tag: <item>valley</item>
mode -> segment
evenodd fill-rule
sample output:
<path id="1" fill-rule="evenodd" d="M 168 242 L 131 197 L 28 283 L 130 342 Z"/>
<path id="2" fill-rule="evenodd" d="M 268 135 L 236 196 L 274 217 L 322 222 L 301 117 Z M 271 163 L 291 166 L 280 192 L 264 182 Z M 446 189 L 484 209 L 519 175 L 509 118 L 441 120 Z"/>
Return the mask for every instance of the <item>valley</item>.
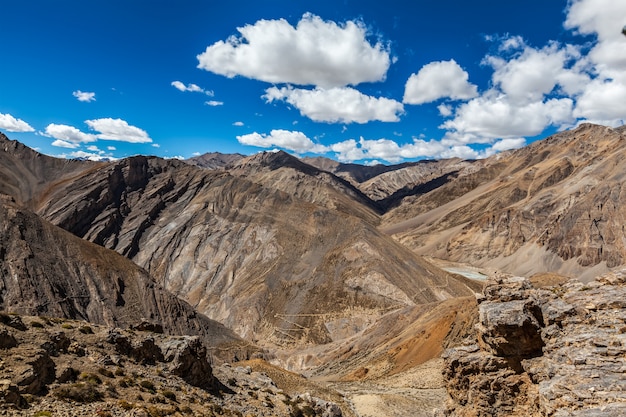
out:
<path id="1" fill-rule="evenodd" d="M 538 304 L 532 307 L 533 336 L 558 349 L 553 323 L 567 323 L 570 334 L 578 334 L 577 325 L 589 325 L 582 309 L 594 300 L 576 298 L 584 285 L 601 295 L 604 303 L 588 309 L 589 314 L 611 314 L 615 329 L 607 330 L 613 344 L 606 349 L 626 345 L 616 332 L 624 306 L 609 297 L 624 290 L 619 268 L 626 263 L 625 201 L 623 156 L 626 152 L 626 129 L 585 124 L 521 148 L 474 161 L 455 159 L 368 167 L 315 158 L 299 159 L 284 152 L 265 152 L 250 156 L 207 154 L 184 161 L 138 156 L 110 162 L 67 160 L 45 156 L 0 133 L 0 309 L 7 314 L 81 320 L 100 326 L 101 332 L 145 326 L 169 337 L 194 336 L 203 342 L 215 368 L 228 378 L 241 379 L 229 367 L 249 367 L 255 378 L 271 378 L 271 401 L 256 401 L 251 415 L 273 415 L 269 406 L 285 391 L 290 398 L 308 393 L 319 400 L 305 400 L 317 415 L 372 416 L 429 416 L 436 415 L 471 416 L 483 412 L 465 405 L 449 382 L 457 377 L 446 353 L 461 348 L 459 359 L 475 372 L 486 360 L 496 363 L 501 377 L 542 404 L 538 409 L 510 403 L 512 413 L 538 415 L 557 406 L 545 387 L 553 376 L 540 374 L 531 365 L 540 360 L 555 366 L 562 360 L 550 351 L 517 355 L 518 367 L 502 364 L 507 361 L 475 332 L 494 324 L 485 320 L 484 299 L 507 306 L 523 294 Z M 529 278 L 511 299 L 495 299 L 488 289 L 507 284 L 513 276 Z M 2 331 L 12 334 L 20 344 L 37 344 L 31 332 L 4 326 Z M 568 410 L 585 410 L 603 403 L 583 400 L 568 403 Z M 246 411 L 233 405 L 248 394 L 235 390 L 229 408 Z M 287 399 L 278 416 L 298 412 Z M 621 407 L 625 400 L 612 394 L 602 398 Z M 571 279 L 579 281 L 562 294 L 558 286 Z M 474 348 L 462 348 L 478 337 Z M 488 395 L 473 385 L 478 397 Z M 87 345 L 79 333 L 72 337 Z M 16 378 L 7 370 L 6 380 Z"/>

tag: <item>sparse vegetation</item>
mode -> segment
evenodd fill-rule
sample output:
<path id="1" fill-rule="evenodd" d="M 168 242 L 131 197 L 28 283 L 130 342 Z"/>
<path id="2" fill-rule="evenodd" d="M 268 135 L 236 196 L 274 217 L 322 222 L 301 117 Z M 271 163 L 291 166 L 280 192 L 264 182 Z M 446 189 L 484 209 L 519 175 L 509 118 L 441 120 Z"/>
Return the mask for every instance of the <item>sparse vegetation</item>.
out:
<path id="1" fill-rule="evenodd" d="M 38 321 L 32 321 L 30 324 L 31 327 L 34 328 L 44 328 L 44 324 L 42 322 Z"/>
<path id="2" fill-rule="evenodd" d="M 93 334 L 93 331 L 91 327 L 87 325 L 83 325 L 78 328 L 79 331 L 84 334 Z"/>
<path id="3" fill-rule="evenodd" d="M 145 379 L 141 381 L 140 381 L 139 385 L 143 388 L 150 391 L 154 392 L 155 390 L 155 386 L 153 382 L 149 380 Z"/>
<path id="4" fill-rule="evenodd" d="M 127 411 L 132 409 L 135 408 L 135 404 L 134 404 L 122 399 L 122 400 L 119 401 L 118 404 L 122 409 Z"/>
<path id="5" fill-rule="evenodd" d="M 98 372 L 99 374 L 109 378 L 115 378 L 115 376 L 113 372 L 108 369 L 102 367 L 98 369 Z"/>
<path id="6" fill-rule="evenodd" d="M 176 401 L 177 400 L 176 395 L 173 391 L 169 390 L 165 390 L 160 393 L 164 396 L 164 397 L 172 401 Z"/>
<path id="7" fill-rule="evenodd" d="M 61 399 L 74 401 L 82 403 L 96 402 L 102 400 L 103 395 L 94 384 L 80 382 L 69 385 L 63 385 L 55 389 L 53 393 L 55 396 Z"/>

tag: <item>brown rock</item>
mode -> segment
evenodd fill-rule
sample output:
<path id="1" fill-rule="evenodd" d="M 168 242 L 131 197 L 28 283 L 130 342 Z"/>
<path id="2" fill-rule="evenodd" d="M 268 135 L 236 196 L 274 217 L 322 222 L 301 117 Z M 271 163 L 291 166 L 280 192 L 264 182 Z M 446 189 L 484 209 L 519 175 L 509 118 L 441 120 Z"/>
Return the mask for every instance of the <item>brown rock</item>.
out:
<path id="1" fill-rule="evenodd" d="M 46 386 L 55 380 L 55 364 L 44 349 L 29 349 L 19 353 L 25 357 L 24 364 L 17 367 L 14 374 L 13 383 L 18 386 L 20 393 L 38 394 L 45 390 Z"/>
<path id="2" fill-rule="evenodd" d="M 12 333 L 10 333 L 7 329 L 1 328 L 0 329 L 0 349 L 8 349 L 17 346 L 18 344 L 17 340 L 15 338 Z"/>
<path id="3" fill-rule="evenodd" d="M 206 349 L 198 337 L 183 337 L 181 338 L 175 338 L 165 341 L 161 346 L 163 353 L 164 360 L 169 363 L 169 371 L 173 374 L 179 376 L 192 385 L 208 389 L 215 388 L 215 381 L 210 363 L 209 363 Z"/>

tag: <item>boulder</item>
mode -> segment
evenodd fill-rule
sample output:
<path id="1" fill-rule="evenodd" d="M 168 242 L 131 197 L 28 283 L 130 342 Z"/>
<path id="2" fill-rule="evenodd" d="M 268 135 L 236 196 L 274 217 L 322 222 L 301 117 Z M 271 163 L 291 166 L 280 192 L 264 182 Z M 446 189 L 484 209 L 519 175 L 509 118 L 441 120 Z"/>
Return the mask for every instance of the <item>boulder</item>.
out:
<path id="1" fill-rule="evenodd" d="M 543 319 L 540 307 L 531 299 L 502 302 L 484 302 L 479 305 L 479 322 L 477 326 L 479 340 L 483 342 L 488 351 L 497 356 L 523 358 L 541 355 L 544 343 L 541 337 L 541 330 L 543 326 Z"/>
<path id="2" fill-rule="evenodd" d="M 161 347 L 165 361 L 169 363 L 169 372 L 180 377 L 190 384 L 201 388 L 210 389 L 216 387 L 216 382 L 212 372 L 212 368 L 208 360 L 206 348 L 198 337 L 192 336 L 179 337 L 167 340 L 162 343 Z"/>
<path id="3" fill-rule="evenodd" d="M 2 328 L 1 330 L 0 328 L 0 349 L 7 349 L 15 347 L 19 344 L 18 343 L 16 339 L 11 332 L 10 332 L 6 329 Z"/>
<path id="4" fill-rule="evenodd" d="M 44 391 L 47 385 L 51 383 L 55 380 L 55 364 L 50 357 L 47 351 L 40 349 L 25 349 L 21 354 L 25 359 L 23 365 L 16 367 L 14 374 L 13 383 L 19 388 L 19 392 L 23 394 L 38 394 Z"/>

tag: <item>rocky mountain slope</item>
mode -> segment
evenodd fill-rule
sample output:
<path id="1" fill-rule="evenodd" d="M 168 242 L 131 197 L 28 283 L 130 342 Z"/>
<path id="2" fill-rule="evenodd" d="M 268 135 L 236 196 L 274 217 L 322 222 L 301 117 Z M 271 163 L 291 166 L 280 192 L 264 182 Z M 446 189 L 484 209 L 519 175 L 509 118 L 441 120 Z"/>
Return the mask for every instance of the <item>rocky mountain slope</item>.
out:
<path id="1" fill-rule="evenodd" d="M 225 154 L 217 152 L 212 152 L 210 153 L 206 153 L 202 155 L 197 156 L 184 160 L 188 163 L 195 166 L 207 169 L 223 169 L 242 159 L 246 157 L 241 154 Z"/>
<path id="2" fill-rule="evenodd" d="M 80 237 L 116 251 L 143 267 L 167 289 L 185 299 L 199 311 L 231 328 L 248 340 L 265 342 L 269 347 L 325 343 L 349 336 L 391 309 L 439 301 L 473 292 L 466 281 L 434 267 L 382 233 L 369 221 L 376 213 L 336 190 L 346 185 L 327 174 L 303 171 L 296 159 L 284 154 L 271 155 L 291 162 L 275 169 L 259 167 L 255 172 L 251 160 L 237 169 L 248 169 L 249 174 L 209 171 L 177 161 L 139 156 L 105 164 L 88 166 L 69 181 L 49 182 L 44 192 L 31 194 L 28 201 L 37 201 L 38 214 Z M 318 181 L 318 173 L 334 186 L 305 187 L 312 193 L 319 189 L 324 202 L 341 201 L 342 211 L 316 202 L 314 196 L 280 190 L 283 185 L 261 177 L 275 175 L 301 175 L 303 183 Z M 334 330 L 337 322 L 351 323 L 352 332 Z M 264 163 L 277 162 L 272 157 Z"/>
<path id="3" fill-rule="evenodd" d="M 478 163 L 483 167 L 468 175 L 463 175 L 424 195 L 406 198 L 400 205 L 385 214 L 383 229 L 417 252 L 455 261 L 461 260 L 477 266 L 490 266 L 518 274 L 530 275 L 539 272 L 557 272 L 572 276 L 583 274 L 588 278 L 624 263 L 626 259 L 623 224 L 625 201 L 623 192 L 625 171 L 622 161 L 626 146 L 625 130 L 592 125 L 583 125 L 574 130 L 560 133 L 516 151 L 500 154 Z"/>
<path id="4" fill-rule="evenodd" d="M 86 320 L 92 323 L 123 327 L 144 326 L 159 328 L 167 334 L 199 335 L 211 348 L 218 349 L 221 357 L 231 359 L 237 357 L 244 358 L 256 350 L 229 329 L 197 312 L 188 304 L 169 293 L 145 271 L 124 257 L 112 251 L 83 240 L 47 222 L 25 209 L 20 208 L 10 197 L 0 195 L 0 217 L 2 221 L 0 228 L 0 310 L 24 314 Z"/>
<path id="5" fill-rule="evenodd" d="M 206 416 L 306 416 L 337 417 L 353 415 L 339 396 L 298 376 L 274 368 L 271 374 L 277 382 L 264 373 L 253 371 L 249 366 L 211 365 L 206 349 L 198 337 L 188 336 L 174 337 L 148 331 L 128 331 L 113 327 L 99 326 L 83 321 L 0 314 L 0 348 L 2 352 L 0 363 L 0 407 L 3 415 L 20 416 L 179 416 L 183 415 Z"/>
<path id="6" fill-rule="evenodd" d="M 624 263 L 622 156 L 625 150 L 626 129 L 584 125 L 523 148 L 478 161 L 455 160 L 360 168 L 317 159 L 308 163 L 284 153 L 262 153 L 250 157 L 211 155 L 195 163 L 139 156 L 106 163 L 55 160 L 0 136 L 0 236 L 1 308 L 25 313 L 86 319 L 124 328 L 137 325 L 135 318 L 147 317 L 141 328 L 159 323 L 170 333 L 196 333 L 225 360 L 246 357 L 256 348 L 241 342 L 237 335 L 264 348 L 265 357 L 324 385 L 318 401 L 303 395 L 305 408 L 277 407 L 276 413 L 334 413 L 329 401 L 338 404 L 344 415 L 426 416 L 450 398 L 449 406 L 439 412 L 456 416 L 499 415 L 581 415 L 602 409 L 620 416 L 623 330 L 622 272 L 613 272 L 594 282 L 594 277 Z M 440 266 L 463 262 L 492 276 L 495 269 L 532 276 L 533 282 L 565 282 L 566 275 L 588 281 L 541 289 L 520 278 L 491 281 L 477 305 L 472 294 L 482 291 L 482 283 L 441 270 L 419 255 L 433 257 Z M 311 389 L 307 381 L 259 360 L 248 362 L 251 368 Z M 246 410 L 218 404 L 233 413 L 272 415 L 265 405 Z M 224 366 L 222 375 L 236 380 L 243 371 Z M 175 404 L 157 395 L 154 400 L 176 414 Z M 438 356 L 465 338 L 469 343 L 446 352 L 444 362 Z M 149 414 L 149 405 L 138 401 L 136 409 Z M 235 400 L 256 403 L 249 392 Z M 98 350 L 109 342 L 90 338 Z M 193 401 L 214 401 L 201 392 Z M 191 408 L 199 412 L 218 413 L 215 408 Z M 8 382 L 4 392 L 12 396 L 16 389 Z M 217 326 L 201 312 L 236 332 Z M 45 327 L 62 323 L 40 319 Z M 156 369 L 170 369 L 165 360 Z M 562 388 L 574 380 L 570 393 Z"/>
<path id="7" fill-rule="evenodd" d="M 464 174 L 473 171 L 474 161 L 467 161 L 456 158 L 445 160 L 425 160 L 417 162 L 404 163 L 395 165 L 380 165 L 366 166 L 354 164 L 344 164 L 325 158 L 319 157 L 317 158 L 304 158 L 303 161 L 311 165 L 334 174 L 348 181 L 374 201 L 383 203 L 383 208 L 387 209 L 406 196 L 425 193 L 448 181 L 448 177 L 461 173 Z"/>
<path id="8" fill-rule="evenodd" d="M 463 345 L 445 352 L 445 376 L 451 400 L 441 415 L 470 417 L 499 415 L 516 416 L 618 416 L 626 415 L 626 404 L 624 370 L 626 366 L 626 327 L 626 270 L 621 270 L 601 276 L 587 284 L 574 280 L 557 286 L 533 287 L 527 279 L 519 277 L 498 277 L 488 283 L 479 301 L 479 319 L 475 335 Z"/>

